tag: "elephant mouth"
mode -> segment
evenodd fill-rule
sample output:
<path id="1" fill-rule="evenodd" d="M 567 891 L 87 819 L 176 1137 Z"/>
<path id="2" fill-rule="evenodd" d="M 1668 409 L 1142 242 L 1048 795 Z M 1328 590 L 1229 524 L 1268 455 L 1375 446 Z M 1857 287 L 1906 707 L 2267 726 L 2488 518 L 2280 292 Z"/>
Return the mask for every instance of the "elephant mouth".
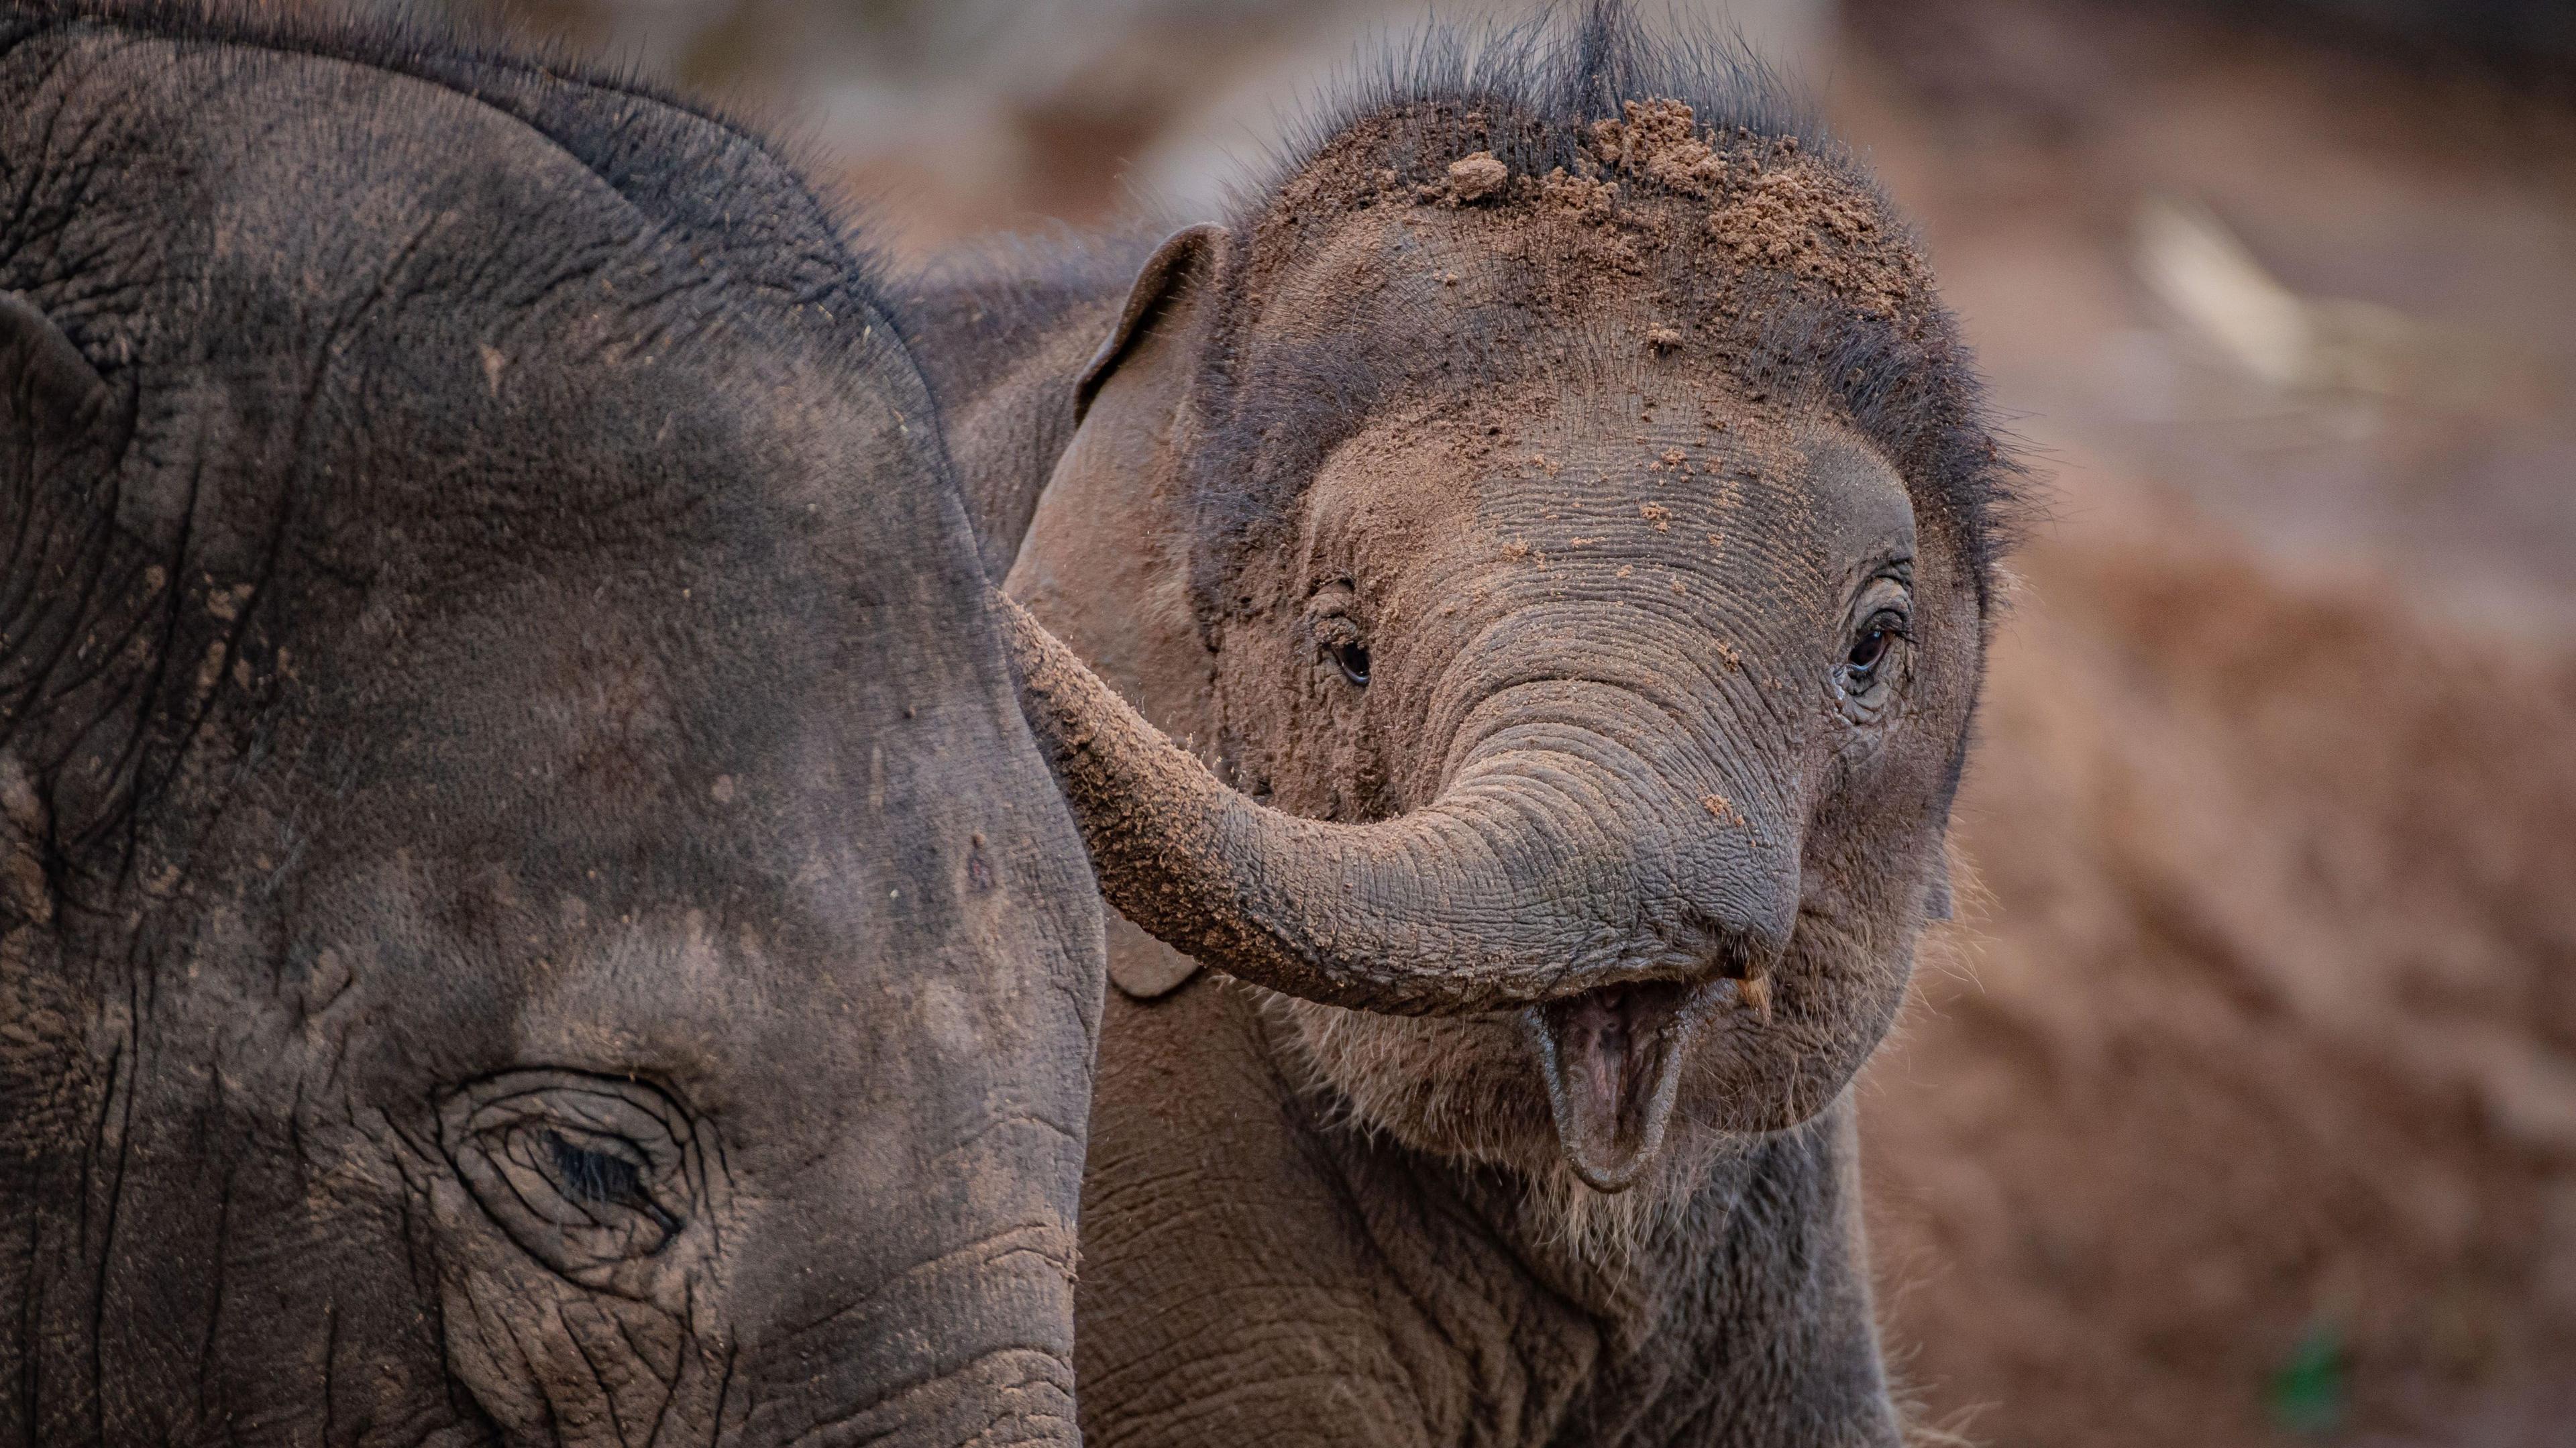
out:
<path id="1" fill-rule="evenodd" d="M 1649 982 L 1614 985 L 1522 1009 L 1521 1022 L 1536 1051 L 1561 1148 L 1569 1165 L 1586 1184 L 1605 1193 L 1621 1192 L 1633 1185 L 1659 1154 L 1674 1108 L 1683 1065 L 1702 1024 L 1726 1001 L 1749 1001 L 1748 982 L 1719 977 L 1695 982 Z"/>

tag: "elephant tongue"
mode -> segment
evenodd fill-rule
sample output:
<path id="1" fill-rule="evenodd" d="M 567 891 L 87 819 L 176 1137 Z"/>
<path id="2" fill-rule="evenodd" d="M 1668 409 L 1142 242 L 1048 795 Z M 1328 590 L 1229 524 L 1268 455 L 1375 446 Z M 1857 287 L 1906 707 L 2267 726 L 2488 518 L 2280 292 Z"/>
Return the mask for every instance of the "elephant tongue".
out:
<path id="1" fill-rule="evenodd" d="M 1597 1190 L 1616 1193 L 1632 1185 L 1659 1149 L 1674 1105 L 1684 1049 L 1686 987 L 1656 983 L 1603 988 L 1571 999 L 1525 1008 L 1521 1019 L 1536 1048 L 1562 1150 L 1578 1176 Z"/>

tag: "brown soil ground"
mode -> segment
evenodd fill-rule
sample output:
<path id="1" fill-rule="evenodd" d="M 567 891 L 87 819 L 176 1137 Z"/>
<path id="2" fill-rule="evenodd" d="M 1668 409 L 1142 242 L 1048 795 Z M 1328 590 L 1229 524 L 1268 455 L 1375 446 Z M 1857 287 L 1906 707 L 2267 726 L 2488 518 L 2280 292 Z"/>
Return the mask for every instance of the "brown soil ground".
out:
<path id="1" fill-rule="evenodd" d="M 1853 3 L 1833 109 L 1924 226 L 1933 262 L 2056 494 L 2055 514 L 2018 563 L 2026 584 L 1997 644 L 1981 747 L 1960 806 L 1957 839 L 1982 888 L 1907 1027 L 1865 1079 L 1867 1157 L 1891 1342 L 1933 1420 L 1995 1445 L 2576 1444 L 2576 668 L 2568 627 L 2576 591 L 2576 205 L 2565 112 L 2463 76 L 2287 38 L 2060 0 Z M 2215 354 L 2134 279 L 2135 208 L 2157 194 L 2206 203 L 2291 290 L 2384 306 L 2415 328 L 2415 380 L 2370 391 L 2267 389 Z"/>
<path id="2" fill-rule="evenodd" d="M 1893 1341 L 1933 1412 L 1993 1444 L 2257 1444 L 2304 1422 L 2347 1422 L 2355 1440 L 2565 1444 L 2576 1418 L 2576 823 L 2575 664 L 2519 655 L 2400 617 L 2358 588 L 2285 588 L 2218 545 L 2139 538 L 2035 547 L 2020 608 L 1997 648 L 1979 766 L 1961 803 L 1958 840 L 1979 884 L 1947 967 L 1929 971 L 1912 1024 L 1868 1073 L 1864 1123 Z"/>

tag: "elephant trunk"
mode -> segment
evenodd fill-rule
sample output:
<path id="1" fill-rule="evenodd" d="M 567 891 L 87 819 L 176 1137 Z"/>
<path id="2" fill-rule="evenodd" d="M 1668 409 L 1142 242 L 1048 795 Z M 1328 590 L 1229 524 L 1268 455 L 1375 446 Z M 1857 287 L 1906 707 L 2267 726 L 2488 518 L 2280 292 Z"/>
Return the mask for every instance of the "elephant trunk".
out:
<path id="1" fill-rule="evenodd" d="M 1708 942 L 1675 940 L 1652 924 L 1630 845 L 1604 823 L 1618 813 L 1599 779 L 1522 762 L 1463 773 L 1431 804 L 1391 820 L 1360 825 L 1313 821 L 1266 807 L 1231 789 L 1134 711 L 1016 603 L 997 594 L 996 605 L 1021 678 L 1024 707 L 1085 835 L 1105 897 L 1138 926 L 1199 961 L 1271 990 L 1327 1004 L 1392 1014 L 1472 1014 L 1542 1004 L 1607 986 L 1686 980 L 1709 972 Z"/>

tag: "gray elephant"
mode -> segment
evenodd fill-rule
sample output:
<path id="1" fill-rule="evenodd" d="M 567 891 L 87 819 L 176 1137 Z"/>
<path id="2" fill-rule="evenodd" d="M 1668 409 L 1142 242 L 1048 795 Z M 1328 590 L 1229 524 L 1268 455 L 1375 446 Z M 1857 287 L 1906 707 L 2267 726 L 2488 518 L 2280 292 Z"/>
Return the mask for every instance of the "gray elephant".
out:
<path id="1" fill-rule="evenodd" d="M 925 387 L 830 216 L 756 137 L 633 89 L 415 41 L 222 25 L 161 6 L 114 14 L 11 2 L 0 9 L 0 1055 L 0 1444 L 691 1444 L 1072 1442 L 1072 1238 L 1101 982 L 1100 916 L 1078 835 L 1024 723 Z"/>
<path id="2" fill-rule="evenodd" d="M 1560 41 L 1524 34 L 1477 52 L 1435 37 L 1330 118 L 1228 223 L 1185 230 L 1118 272 L 1119 244 L 958 260 L 910 284 L 905 306 L 978 492 L 987 553 L 1010 567 L 1027 693 L 1114 905 L 1111 978 L 1084 1196 L 1077 1338 L 1085 1430 L 1096 1444 L 1881 1444 L 1901 1433 L 1877 1347 L 1857 1209 L 1851 1078 L 1898 1011 L 1923 921 L 1946 911 L 1943 833 L 1964 760 L 2017 478 L 1919 252 L 1857 164 L 1787 118 L 1756 77 L 1705 47 L 1659 44 L 1604 5 Z"/>

